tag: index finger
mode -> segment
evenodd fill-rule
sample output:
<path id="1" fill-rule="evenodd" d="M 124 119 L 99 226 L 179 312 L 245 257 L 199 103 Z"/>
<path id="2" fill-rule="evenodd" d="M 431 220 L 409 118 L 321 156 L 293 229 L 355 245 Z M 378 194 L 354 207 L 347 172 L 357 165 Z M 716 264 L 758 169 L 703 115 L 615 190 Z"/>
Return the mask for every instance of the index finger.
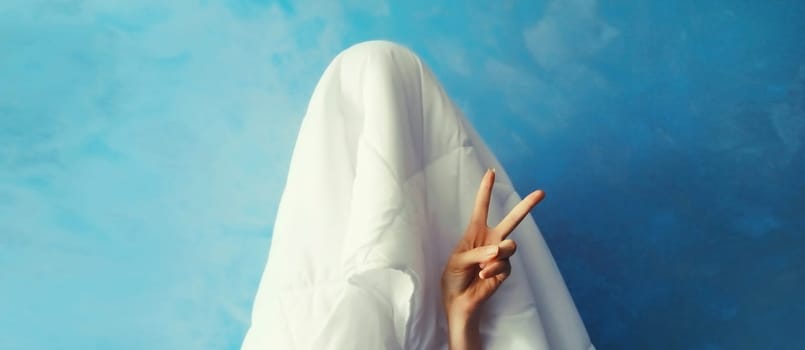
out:
<path id="1" fill-rule="evenodd" d="M 487 217 L 491 194 L 495 178 L 495 172 L 493 168 L 488 169 L 483 178 L 476 196 L 475 206 L 471 218 L 471 223 L 477 225 L 484 225 L 485 228 L 487 224 Z"/>

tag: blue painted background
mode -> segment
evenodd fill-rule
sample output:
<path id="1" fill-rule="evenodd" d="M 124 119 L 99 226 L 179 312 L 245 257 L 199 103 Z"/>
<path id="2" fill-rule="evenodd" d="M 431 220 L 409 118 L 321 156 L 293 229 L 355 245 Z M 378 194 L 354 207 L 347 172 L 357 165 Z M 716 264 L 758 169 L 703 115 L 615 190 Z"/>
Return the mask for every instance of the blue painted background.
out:
<path id="1" fill-rule="evenodd" d="M 431 67 L 504 164 L 521 192 L 541 186 L 549 195 L 534 213 L 551 247 L 593 339 L 600 349 L 797 349 L 805 342 L 805 185 L 805 1 L 612 1 L 580 0 L 450 2 L 412 1 L 195 1 L 0 1 L 0 349 L 236 349 L 247 327 L 252 299 L 266 258 L 275 212 L 298 126 L 317 78 L 335 53 L 359 41 L 384 37 L 414 48 Z"/>

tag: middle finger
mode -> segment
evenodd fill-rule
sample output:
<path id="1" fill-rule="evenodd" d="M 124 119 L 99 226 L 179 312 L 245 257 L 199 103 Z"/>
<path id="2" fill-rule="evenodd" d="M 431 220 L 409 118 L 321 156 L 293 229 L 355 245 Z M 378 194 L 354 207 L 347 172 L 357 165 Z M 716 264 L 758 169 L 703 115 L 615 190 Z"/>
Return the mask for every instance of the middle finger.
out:
<path id="1" fill-rule="evenodd" d="M 541 201 L 546 196 L 543 190 L 536 190 L 527 196 L 510 211 L 507 215 L 494 229 L 501 240 L 506 238 L 527 215 L 533 207 Z"/>

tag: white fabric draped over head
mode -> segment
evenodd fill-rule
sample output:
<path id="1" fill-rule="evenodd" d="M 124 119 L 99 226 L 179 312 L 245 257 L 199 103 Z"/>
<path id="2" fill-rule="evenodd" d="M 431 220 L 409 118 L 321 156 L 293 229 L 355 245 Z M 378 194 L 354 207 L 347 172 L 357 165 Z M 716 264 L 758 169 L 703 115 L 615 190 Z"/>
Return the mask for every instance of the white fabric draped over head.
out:
<path id="1" fill-rule="evenodd" d="M 326 69 L 314 92 L 298 136 L 277 215 L 268 260 L 254 303 L 252 322 L 241 349 L 446 349 L 447 328 L 440 297 L 440 276 L 445 263 L 467 226 L 480 180 L 487 168 L 495 167 L 498 173 L 489 211 L 489 223 L 494 226 L 520 200 L 507 175 L 476 131 L 450 99 L 429 69 L 410 50 L 390 42 L 375 41 L 358 44 L 340 53 Z M 481 319 L 481 333 L 486 349 L 593 349 L 586 330 L 542 235 L 529 214 L 510 237 L 518 243 L 518 252 L 511 258 L 512 275 L 486 304 Z"/>

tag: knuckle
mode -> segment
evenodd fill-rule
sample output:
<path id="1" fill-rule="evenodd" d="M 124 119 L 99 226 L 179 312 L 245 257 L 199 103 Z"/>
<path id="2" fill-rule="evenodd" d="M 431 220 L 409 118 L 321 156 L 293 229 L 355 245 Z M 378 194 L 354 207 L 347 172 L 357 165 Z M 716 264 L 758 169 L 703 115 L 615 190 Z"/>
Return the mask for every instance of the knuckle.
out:
<path id="1" fill-rule="evenodd" d="M 503 273 L 496 275 L 496 279 L 500 282 L 506 281 L 505 280 L 508 278 L 509 274 L 504 272 L 505 273 Z"/>

